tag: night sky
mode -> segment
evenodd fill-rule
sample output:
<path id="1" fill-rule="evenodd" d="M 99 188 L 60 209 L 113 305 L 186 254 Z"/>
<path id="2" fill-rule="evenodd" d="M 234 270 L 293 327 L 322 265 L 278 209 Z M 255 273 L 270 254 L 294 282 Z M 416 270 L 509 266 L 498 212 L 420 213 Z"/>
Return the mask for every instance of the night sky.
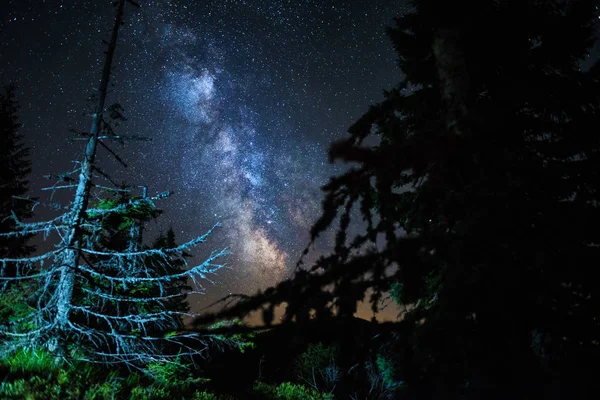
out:
<path id="1" fill-rule="evenodd" d="M 232 292 L 252 293 L 290 276 L 301 252 L 309 241 L 309 228 L 320 214 L 322 197 L 319 187 L 344 166 L 332 166 L 327 163 L 327 148 L 332 141 L 343 137 L 349 125 L 383 97 L 382 90 L 390 88 L 402 78 L 395 64 L 395 55 L 384 31 L 403 10 L 404 1 L 380 0 L 275 0 L 215 0 L 141 0 L 141 8 L 126 7 L 125 24 L 121 30 L 107 105 L 120 102 L 128 120 L 117 133 L 150 137 L 152 142 L 111 146 L 130 164 L 127 169 L 120 168 L 105 151 L 99 150 L 98 163 L 116 179 L 134 185 L 147 185 L 150 194 L 171 190 L 176 194 L 157 204 L 166 211 L 159 222 L 147 227 L 146 237 L 149 242 L 158 232 L 173 225 L 179 242 L 201 234 L 218 221 L 223 225 L 203 247 L 192 252 L 200 257 L 203 251 L 226 247 L 233 253 L 224 260 L 228 267 L 213 278 L 214 283 L 196 305 Z M 85 115 L 90 103 L 85 101 L 99 82 L 104 48 L 101 39 L 108 40 L 114 17 L 110 1 L 2 0 L 0 31 L 0 84 L 17 83 L 22 131 L 32 149 L 32 195 L 45 198 L 41 188 L 51 183 L 41 176 L 73 169 L 73 160 L 80 159 L 83 142 L 69 143 L 70 129 L 88 130 L 92 119 Z M 326 236 L 311 253 L 310 261 L 332 248 Z"/>

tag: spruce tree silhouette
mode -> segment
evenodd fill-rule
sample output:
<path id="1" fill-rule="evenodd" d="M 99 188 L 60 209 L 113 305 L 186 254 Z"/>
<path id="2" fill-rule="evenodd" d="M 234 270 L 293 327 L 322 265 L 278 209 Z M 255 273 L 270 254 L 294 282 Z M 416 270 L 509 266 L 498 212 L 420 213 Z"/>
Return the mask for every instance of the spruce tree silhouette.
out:
<path id="1" fill-rule="evenodd" d="M 25 196 L 29 187 L 28 177 L 31 172 L 31 162 L 29 154 L 29 148 L 25 147 L 23 134 L 19 131 L 21 126 L 18 120 L 18 112 L 19 106 L 15 95 L 16 87 L 12 85 L 7 85 L 0 94 L 0 232 L 6 233 L 14 229 L 15 223 L 11 216 L 13 212 L 22 219 L 32 217 L 31 203 L 18 198 Z M 26 245 L 27 237 L 1 237 L 0 242 L 0 257 L 30 254 L 34 248 Z"/>
<path id="2" fill-rule="evenodd" d="M 24 137 L 20 130 L 21 126 L 18 119 L 19 104 L 16 98 L 16 87 L 8 84 L 0 93 L 0 234 L 8 234 L 16 227 L 12 214 L 23 220 L 32 217 L 31 203 L 26 197 L 29 187 L 28 177 L 31 172 L 31 163 L 29 150 L 24 143 Z M 0 302 L 0 323 L 4 323 L 11 318 L 15 318 L 24 308 L 13 307 L 15 303 L 22 301 L 25 293 L 29 291 L 26 284 L 16 284 L 12 283 Z M 29 235 L 19 236 L 0 235 L 0 257 L 16 257 L 30 255 L 36 247 L 28 244 Z M 15 263 L 6 263 L 0 267 L 2 271 L 0 275 L 15 277 L 17 272 Z"/>
<path id="3" fill-rule="evenodd" d="M 292 290 L 294 279 L 226 310 L 223 315 L 238 314 L 260 304 L 285 301 L 293 311 L 311 295 L 331 285 L 338 315 L 351 316 L 368 288 L 374 290 L 371 299 L 375 311 L 381 298 L 394 286 L 399 302 L 411 306 L 400 323 L 395 348 L 398 356 L 398 379 L 406 382 L 406 388 L 438 398 L 459 395 L 524 397 L 551 381 L 571 385 L 569 390 L 594 383 L 592 371 L 585 366 L 598 363 L 600 330 L 600 289 L 593 279 L 600 257 L 598 230 L 600 192 L 599 73 L 598 61 L 586 72 L 579 66 L 594 42 L 597 2 L 589 0 L 568 1 L 414 0 L 412 11 L 400 17 L 388 32 L 398 55 L 398 65 L 406 77 L 349 129 L 350 137 L 330 146 L 330 159 L 357 164 L 324 186 L 323 214 L 311 230 L 312 242 L 340 218 L 334 253 L 317 261 L 308 278 L 301 272 L 303 290 Z M 347 237 L 353 209 L 358 209 L 367 226 L 363 234 Z M 551 388 L 547 395 L 568 395 Z"/>

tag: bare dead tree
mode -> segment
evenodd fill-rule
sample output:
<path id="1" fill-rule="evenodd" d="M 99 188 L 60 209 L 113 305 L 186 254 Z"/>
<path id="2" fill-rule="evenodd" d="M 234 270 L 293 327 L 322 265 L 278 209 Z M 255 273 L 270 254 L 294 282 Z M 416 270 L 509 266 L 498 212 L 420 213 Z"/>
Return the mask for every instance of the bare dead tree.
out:
<path id="1" fill-rule="evenodd" d="M 118 250 L 103 245 L 102 238 L 106 233 L 105 218 L 117 215 L 134 217 L 141 210 L 155 210 L 155 201 L 167 195 L 131 197 L 126 201 L 109 207 L 94 207 L 92 199 L 100 192 L 125 193 L 128 189 L 111 186 L 112 179 L 95 164 L 98 146 L 104 148 L 122 164 L 121 159 L 105 144 L 107 140 L 138 139 L 134 137 L 117 136 L 105 114 L 114 119 L 123 119 L 120 106 L 105 107 L 105 103 L 118 36 L 126 3 L 137 4 L 131 0 L 119 0 L 112 3 L 116 8 L 115 20 L 107 50 L 89 133 L 80 133 L 87 141 L 83 158 L 73 171 L 59 175 L 56 183 L 47 190 L 74 190 L 73 202 L 61 208 L 64 212 L 51 220 L 40 222 L 22 222 L 14 214 L 15 230 L 2 235 L 8 237 L 21 237 L 37 234 L 59 236 L 54 249 L 32 256 L 0 259 L 0 295 L 6 295 L 5 288 L 19 284 L 27 288 L 23 295 L 32 311 L 12 319 L 9 324 L 0 328 L 1 351 L 7 352 L 19 347 L 45 347 L 63 356 L 68 355 L 104 363 L 136 363 L 168 359 L 177 355 L 202 355 L 211 340 L 223 340 L 217 336 L 170 332 L 176 329 L 182 316 L 194 314 L 172 310 L 166 305 L 171 298 L 206 291 L 202 284 L 224 265 L 217 263 L 227 250 L 214 251 L 203 261 L 195 265 L 187 265 L 177 273 L 167 267 L 191 248 L 205 242 L 217 224 L 203 235 L 175 247 L 153 249 L 143 248 L 140 235 L 142 220 L 138 218 L 131 226 L 127 245 Z M 186 278 L 195 284 L 191 291 L 174 293 L 166 288 Z M 4 275 L 7 264 L 16 266 L 16 276 Z M 109 185 L 100 184 L 100 179 L 108 179 Z M 167 347 L 176 348 L 176 352 L 165 351 Z"/>

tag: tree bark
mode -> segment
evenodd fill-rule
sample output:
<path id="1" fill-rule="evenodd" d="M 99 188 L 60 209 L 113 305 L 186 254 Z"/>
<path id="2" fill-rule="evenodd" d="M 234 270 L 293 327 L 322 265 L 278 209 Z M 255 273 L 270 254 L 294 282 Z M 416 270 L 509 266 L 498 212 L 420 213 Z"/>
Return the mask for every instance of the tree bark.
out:
<path id="1" fill-rule="evenodd" d="M 69 233 L 63 242 L 66 246 L 60 269 L 60 276 L 57 288 L 57 311 L 55 323 L 59 331 L 66 331 L 71 307 L 75 274 L 80 256 L 79 248 L 82 238 L 82 225 L 86 216 L 86 212 L 89 201 L 91 186 L 91 175 L 94 164 L 99 133 L 101 125 L 114 54 L 116 47 L 119 29 L 122 23 L 125 0 L 119 0 L 117 5 L 115 21 L 107 51 L 98 93 L 98 98 L 93 116 L 89 139 L 86 146 L 84 158 L 81 167 L 78 184 L 72 208 Z"/>
<path id="2" fill-rule="evenodd" d="M 432 47 L 439 79 L 442 98 L 446 107 L 446 126 L 449 131 L 459 136 L 464 136 L 468 130 L 466 122 L 468 115 L 468 108 L 469 78 L 465 60 L 460 41 L 460 34 L 457 29 L 447 28 L 440 28 L 435 31 Z"/>

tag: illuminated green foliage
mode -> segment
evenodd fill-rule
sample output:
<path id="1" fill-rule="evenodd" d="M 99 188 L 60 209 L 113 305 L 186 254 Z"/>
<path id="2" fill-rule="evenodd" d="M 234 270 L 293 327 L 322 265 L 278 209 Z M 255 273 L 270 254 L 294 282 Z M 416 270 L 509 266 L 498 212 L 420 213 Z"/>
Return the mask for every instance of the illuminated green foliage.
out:
<path id="1" fill-rule="evenodd" d="M 326 393 L 321 393 L 311 388 L 301 385 L 288 382 L 284 382 L 276 386 L 267 384 L 262 382 L 257 382 L 254 387 L 255 392 L 262 394 L 265 399 L 272 400 L 326 400 L 333 399 L 333 395 Z"/>
<path id="2" fill-rule="evenodd" d="M 326 345 L 322 343 L 311 343 L 304 352 L 299 355 L 294 364 L 295 371 L 298 378 L 304 383 L 308 384 L 315 389 L 331 391 L 333 390 L 339 378 L 339 369 L 336 364 L 335 360 L 339 353 L 338 347 L 333 345 Z"/>
<path id="3" fill-rule="evenodd" d="M 338 352 L 337 347 L 332 345 L 326 345 L 322 343 L 311 343 L 303 353 L 298 358 L 295 364 L 296 369 L 299 374 L 309 374 L 314 370 L 318 370 L 323 369 L 332 363 L 333 363 Z"/>
<path id="4" fill-rule="evenodd" d="M 403 382 L 396 379 L 396 370 L 394 364 L 387 358 L 381 355 L 377 355 L 376 362 L 377 368 L 382 377 L 383 383 L 387 389 L 395 389 L 400 388 L 403 384 Z"/>
<path id="5" fill-rule="evenodd" d="M 146 368 L 146 374 L 151 377 L 153 381 L 152 385 L 157 388 L 168 389 L 186 390 L 193 385 L 204 382 L 205 380 L 193 377 L 189 365 L 182 363 L 179 358 L 168 362 L 163 361 L 161 362 L 150 363 Z"/>
<path id="6" fill-rule="evenodd" d="M 401 282 L 396 282 L 391 285 L 390 290 L 390 295 L 397 305 L 398 305 L 402 304 L 403 294 L 403 286 Z"/>
<path id="7" fill-rule="evenodd" d="M 8 373 L 15 374 L 25 375 L 52 372 L 56 372 L 63 364 L 57 358 L 47 351 L 37 350 L 19 349 L 13 354 L 2 360 L 2 366 L 8 369 Z"/>
<path id="8" fill-rule="evenodd" d="M 0 360 L 0 375 L 5 378 L 0 384 L 0 399 L 54 400 L 73 399 L 96 400 L 128 399 L 147 400 L 170 400 L 174 399 L 191 400 L 212 400 L 218 397 L 199 389 L 207 380 L 193 376 L 190 367 L 176 359 L 171 362 L 160 362 L 148 364 L 143 373 L 115 369 L 109 370 L 99 365 L 73 361 L 68 363 L 45 350 L 32 350 L 22 349 Z"/>
<path id="9" fill-rule="evenodd" d="M 19 325 L 20 329 L 28 330 L 35 329 L 35 325 L 29 320 L 20 321 L 37 310 L 31 305 L 31 299 L 29 299 L 31 283 L 24 282 L 12 283 L 9 288 L 0 296 L 0 320 L 2 323 L 15 324 Z"/>
<path id="10" fill-rule="evenodd" d="M 82 365 L 75 366 L 67 364 L 61 359 L 46 351 L 38 350 L 20 349 L 14 353 L 3 358 L 0 362 L 0 376 L 5 376 L 4 380 L 0 385 L 0 398 L 5 399 L 57 400 L 62 399 L 80 398 L 85 391 L 85 383 L 89 378 L 92 371 L 90 366 Z"/>
<path id="11" fill-rule="evenodd" d="M 215 343 L 227 343 L 232 347 L 243 353 L 247 350 L 256 348 L 253 340 L 257 334 L 250 332 L 248 333 L 232 333 L 216 335 L 213 338 L 215 339 Z M 232 320 L 226 320 L 220 321 L 210 326 L 209 330 L 215 330 L 225 328 L 229 328 L 242 326 L 242 322 L 238 319 L 234 319 Z"/>
<path id="12" fill-rule="evenodd" d="M 111 220 L 118 220 L 116 227 L 117 231 L 127 230 L 139 220 L 146 220 L 160 216 L 161 211 L 156 208 L 151 202 L 141 198 L 133 198 L 129 199 L 116 197 L 118 198 L 101 199 L 94 208 L 87 213 L 90 218 L 97 218 L 105 215 L 102 211 L 110 211 L 109 215 Z"/>
<path id="13" fill-rule="evenodd" d="M 194 395 L 193 400 L 217 400 L 220 398 L 214 394 L 206 392 L 202 391 L 204 392 L 196 392 Z"/>

